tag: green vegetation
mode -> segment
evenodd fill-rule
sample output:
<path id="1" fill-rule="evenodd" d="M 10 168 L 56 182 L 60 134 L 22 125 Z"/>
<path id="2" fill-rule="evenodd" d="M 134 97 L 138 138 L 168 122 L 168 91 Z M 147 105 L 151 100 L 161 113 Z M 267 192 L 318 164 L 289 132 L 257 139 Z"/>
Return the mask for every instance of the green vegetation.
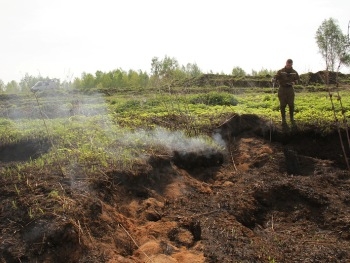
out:
<path id="1" fill-rule="evenodd" d="M 0 140 L 3 145 L 26 141 L 45 141 L 51 145 L 51 151 L 32 161 L 28 164 L 41 168 L 58 160 L 63 163 L 78 163 L 91 170 L 97 164 L 104 167 L 111 165 L 123 168 L 131 169 L 135 159 L 142 159 L 145 154 L 150 151 L 162 151 L 169 146 L 163 140 L 161 144 L 154 140 L 150 140 L 155 136 L 153 131 L 161 126 L 165 128 L 162 133 L 171 136 L 171 132 L 183 131 L 182 140 L 187 140 L 186 136 L 203 136 L 209 145 L 212 130 L 234 114 L 256 114 L 267 121 L 271 121 L 278 125 L 280 120 L 279 105 L 275 88 L 259 88 L 231 89 L 227 86 L 223 92 L 221 87 L 204 88 L 194 87 L 186 92 L 179 92 L 180 88 L 174 90 L 170 93 L 160 92 L 115 94 L 110 96 L 99 94 L 87 95 L 67 94 L 61 93 L 42 96 L 38 95 L 37 100 L 33 94 L 20 95 L 7 101 L 6 107 L 2 107 L 0 113 Z M 331 92 L 335 108 L 333 112 L 331 100 L 326 87 L 316 88 L 311 93 L 308 88 L 297 87 L 295 117 L 300 128 L 308 126 L 317 127 L 318 132 L 326 132 L 335 126 L 334 112 L 339 122 L 346 118 L 350 107 L 350 92 L 346 89 Z M 337 95 L 341 96 L 342 109 Z"/>
<path id="2" fill-rule="evenodd" d="M 12 178 L 15 183 L 9 185 L 9 190 L 15 192 L 16 199 L 12 201 L 11 208 L 15 211 L 22 205 L 21 199 L 29 191 L 33 192 L 38 187 L 38 182 L 45 185 L 45 180 L 41 180 L 42 176 L 63 176 L 71 180 L 93 180 L 99 176 L 104 176 L 109 171 L 121 171 L 125 174 L 133 176 L 139 168 L 146 169 L 148 157 L 153 156 L 172 155 L 174 151 L 201 150 L 224 150 L 224 146 L 213 134 L 214 129 L 235 114 L 256 114 L 270 124 L 280 125 L 280 115 L 276 89 L 269 87 L 235 87 L 223 86 L 221 82 L 219 86 L 166 87 L 144 90 L 132 89 L 108 95 L 96 92 L 81 92 L 61 89 L 60 92 L 24 93 L 14 95 L 0 94 L 0 151 L 13 156 L 15 164 L 4 165 L 0 168 L 1 176 Z M 336 88 L 319 85 L 313 86 L 297 86 L 295 117 L 299 130 L 308 129 L 323 134 L 335 129 L 334 111 L 342 126 L 343 117 L 348 117 L 350 101 L 350 91 L 345 87 Z M 46 190 L 45 198 L 50 200 L 54 208 L 49 208 L 42 205 L 42 195 L 26 205 L 27 217 L 31 219 L 41 216 L 51 209 L 57 212 L 69 210 L 72 201 L 68 198 L 59 184 L 55 184 Z M 16 156 L 31 150 L 39 155 L 28 155 L 24 161 L 16 162 Z M 327 90 L 332 89 L 331 93 L 334 104 L 334 110 Z M 30 176 L 36 174 L 35 180 Z M 340 101 L 344 107 L 340 108 Z"/>
<path id="3" fill-rule="evenodd" d="M 350 65 L 350 40 L 348 35 L 343 34 L 340 28 L 335 19 L 330 18 L 323 21 L 323 22 L 319 27 L 316 33 L 316 42 L 319 48 L 319 51 L 325 61 L 326 65 L 326 70 L 339 71 L 339 68 L 343 65 Z"/>
<path id="4" fill-rule="evenodd" d="M 30 88 L 37 81 L 45 78 L 26 75 L 19 83 L 12 81 L 6 85 L 0 81 L 0 172 L 9 206 L 14 214 L 13 218 L 27 218 L 27 223 L 46 215 L 67 215 L 71 208 L 77 205 L 93 208 L 73 199 L 69 191 L 76 191 L 75 196 L 80 195 L 88 202 L 93 201 L 86 194 L 91 188 L 98 187 L 100 192 L 106 192 L 126 177 L 137 180 L 144 175 L 148 177 L 164 175 L 149 173 L 151 164 L 149 157 L 155 158 L 174 155 L 174 151 L 202 151 L 206 152 L 225 151 L 225 146 L 218 136 L 213 136 L 217 127 L 236 114 L 254 114 L 259 116 L 271 130 L 280 127 L 280 115 L 277 88 L 273 87 L 270 80 L 275 71 L 263 69 L 248 76 L 240 67 L 233 68 L 231 75 L 215 74 L 203 74 L 196 64 L 179 65 L 175 58 L 165 57 L 164 59 L 152 58 L 151 76 L 145 72 L 119 69 L 108 72 L 85 73 L 79 78 L 63 82 L 58 90 L 31 93 Z M 296 95 L 295 120 L 300 131 L 310 131 L 323 135 L 335 131 L 336 126 L 347 127 L 350 109 L 350 76 L 328 71 L 301 75 L 301 85 L 295 86 Z M 267 250 L 265 259 L 271 262 L 276 262 L 275 258 Z M 102 193 L 107 198 L 111 198 L 108 193 Z M 340 59 L 342 63 L 346 62 L 345 57 Z M 236 236 L 233 229 L 231 235 Z"/>
<path id="5" fill-rule="evenodd" d="M 151 74 L 141 71 L 119 69 L 108 72 L 83 73 L 81 78 L 62 81 L 58 90 L 43 92 L 31 93 L 30 89 L 37 81 L 47 79 L 40 76 L 34 77 L 27 74 L 19 83 L 12 81 L 6 85 L 0 80 L 0 141 L 4 146 L 27 141 L 38 143 L 49 144 L 51 150 L 15 169 L 17 174 L 28 165 L 42 170 L 48 165 L 59 162 L 64 167 L 71 167 L 74 162 L 87 169 L 112 166 L 131 170 L 136 160 L 141 161 L 151 152 L 159 151 L 163 152 L 172 151 L 169 143 L 160 139 L 165 135 L 169 137 L 181 130 L 181 140 L 185 141 L 200 136 L 207 147 L 215 147 L 211 135 L 213 129 L 235 114 L 255 114 L 269 122 L 279 125 L 280 117 L 277 89 L 273 88 L 270 79 L 275 72 L 271 70 L 252 71 L 251 75 L 246 74 L 241 67 L 233 67 L 231 75 L 219 74 L 204 74 L 196 64 L 179 65 L 177 59 L 166 56 L 162 59 L 154 57 L 151 64 Z M 295 86 L 296 94 L 295 118 L 299 127 L 316 127 L 318 132 L 327 132 L 333 129 L 335 125 L 347 125 L 347 120 L 350 102 L 350 92 L 346 87 L 350 82 L 350 76 L 332 71 L 325 71 L 301 75 L 302 85 Z M 333 19 L 325 20 L 317 31 L 316 38 L 321 54 L 333 71 L 335 63 L 348 65 L 348 43 Z M 154 130 L 160 137 L 155 140 Z M 167 129 L 159 132 L 159 126 Z"/>

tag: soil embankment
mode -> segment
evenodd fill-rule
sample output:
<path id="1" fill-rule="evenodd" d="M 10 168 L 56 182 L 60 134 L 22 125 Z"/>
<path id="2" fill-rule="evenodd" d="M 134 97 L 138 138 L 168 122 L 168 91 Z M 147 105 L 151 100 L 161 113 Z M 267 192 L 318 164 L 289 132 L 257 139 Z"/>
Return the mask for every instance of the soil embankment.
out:
<path id="1" fill-rule="evenodd" d="M 67 177 L 62 177 L 55 167 L 44 167 L 39 170 L 20 171 L 18 177 L 6 176 L 6 167 L 13 166 L 26 160 L 25 151 L 31 159 L 49 149 L 48 144 L 42 143 L 40 148 L 29 142 L 22 142 L 16 145 L 2 145 L 0 164 L 3 174 L 0 178 L 1 195 L 0 204 L 0 262 L 183 262 L 273 262 L 350 262 L 350 177 L 345 165 L 337 132 L 326 137 L 314 133 L 297 131 L 286 133 L 276 127 L 269 127 L 265 121 L 253 115 L 234 116 L 212 131 L 222 135 L 227 144 L 226 152 L 192 152 L 185 154 L 176 151 L 171 155 L 153 154 L 146 162 L 135 165 L 133 171 L 123 171 L 113 168 L 87 175 L 80 166 L 71 167 Z M 22 155 L 16 157 L 12 149 L 22 148 Z M 3 157 L 4 152 L 9 152 L 8 158 Z"/>

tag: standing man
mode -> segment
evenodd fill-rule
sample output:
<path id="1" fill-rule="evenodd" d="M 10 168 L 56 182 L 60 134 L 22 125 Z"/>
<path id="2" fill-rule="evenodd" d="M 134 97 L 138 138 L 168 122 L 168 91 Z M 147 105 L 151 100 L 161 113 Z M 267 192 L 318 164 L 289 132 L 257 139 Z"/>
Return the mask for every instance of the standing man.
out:
<path id="1" fill-rule="evenodd" d="M 293 63 L 292 59 L 288 59 L 284 68 L 280 69 L 274 77 L 272 81 L 278 82 L 279 86 L 278 92 L 278 96 L 280 104 L 280 108 L 282 120 L 282 125 L 285 126 L 287 125 L 286 118 L 286 107 L 288 104 L 289 110 L 291 125 L 295 126 L 294 113 L 294 101 L 295 95 L 293 85 L 297 84 L 299 80 L 299 76 L 297 72 L 293 68 Z"/>

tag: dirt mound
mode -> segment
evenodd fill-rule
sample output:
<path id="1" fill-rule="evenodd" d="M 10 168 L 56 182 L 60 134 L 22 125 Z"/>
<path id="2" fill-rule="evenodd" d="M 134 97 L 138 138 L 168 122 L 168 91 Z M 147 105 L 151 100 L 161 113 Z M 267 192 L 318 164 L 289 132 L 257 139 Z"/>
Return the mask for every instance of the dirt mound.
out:
<path id="1" fill-rule="evenodd" d="M 199 76 L 179 81 L 175 81 L 172 85 L 176 87 L 191 87 L 195 86 L 200 87 L 217 87 L 224 86 L 232 88 L 235 87 L 262 87 L 260 88 L 268 87 L 272 87 L 271 81 L 272 75 L 259 76 L 255 76 L 235 77 L 231 75 L 211 74 L 203 74 Z M 339 72 L 328 71 L 319 71 L 315 73 L 311 72 L 300 74 L 302 85 L 329 84 L 335 84 L 339 83 L 348 84 L 350 75 Z"/>
<path id="2" fill-rule="evenodd" d="M 221 134 L 227 143 L 226 152 L 175 152 L 171 155 L 158 153 L 135 165 L 131 171 L 124 171 L 114 167 L 88 174 L 82 169 L 64 178 L 58 174 L 57 166 L 48 166 L 39 170 L 21 170 L 19 176 L 5 176 L 0 176 L 1 197 L 0 202 L 0 262 L 149 262 L 221 262 L 350 262 L 350 176 L 346 169 L 336 133 L 323 137 L 314 133 L 297 131 L 286 134 L 278 127 L 270 127 L 268 122 L 253 115 L 235 115 L 221 126 L 213 129 L 213 133 Z M 2 159 L 0 167 L 6 165 Z"/>
<path id="3" fill-rule="evenodd" d="M 304 81 L 305 83 L 303 84 L 324 84 L 326 83 L 331 84 L 335 84 L 343 82 L 347 83 L 349 78 L 349 74 L 344 74 L 340 72 L 328 71 L 319 71 L 315 73 L 310 72 L 302 75 L 301 77 Z"/>
<path id="4" fill-rule="evenodd" d="M 253 77 L 251 76 L 238 78 L 230 75 L 210 74 L 203 74 L 198 77 L 195 77 L 180 81 L 174 82 L 173 86 L 189 87 L 193 86 L 204 87 L 216 87 L 220 86 L 235 87 L 271 87 L 271 76 L 261 76 Z"/>

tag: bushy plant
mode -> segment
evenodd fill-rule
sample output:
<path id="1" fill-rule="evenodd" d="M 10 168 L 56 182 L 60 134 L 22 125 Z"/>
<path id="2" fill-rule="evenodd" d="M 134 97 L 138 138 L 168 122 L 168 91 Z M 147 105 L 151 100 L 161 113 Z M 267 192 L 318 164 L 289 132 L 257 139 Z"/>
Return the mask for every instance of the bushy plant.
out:
<path id="1" fill-rule="evenodd" d="M 210 92 L 206 94 L 199 94 L 192 96 L 189 100 L 190 103 L 195 104 L 202 104 L 214 106 L 215 105 L 236 106 L 238 103 L 238 99 L 237 101 L 236 97 L 229 93 L 221 93 L 217 92 L 213 91 L 215 92 Z"/>

